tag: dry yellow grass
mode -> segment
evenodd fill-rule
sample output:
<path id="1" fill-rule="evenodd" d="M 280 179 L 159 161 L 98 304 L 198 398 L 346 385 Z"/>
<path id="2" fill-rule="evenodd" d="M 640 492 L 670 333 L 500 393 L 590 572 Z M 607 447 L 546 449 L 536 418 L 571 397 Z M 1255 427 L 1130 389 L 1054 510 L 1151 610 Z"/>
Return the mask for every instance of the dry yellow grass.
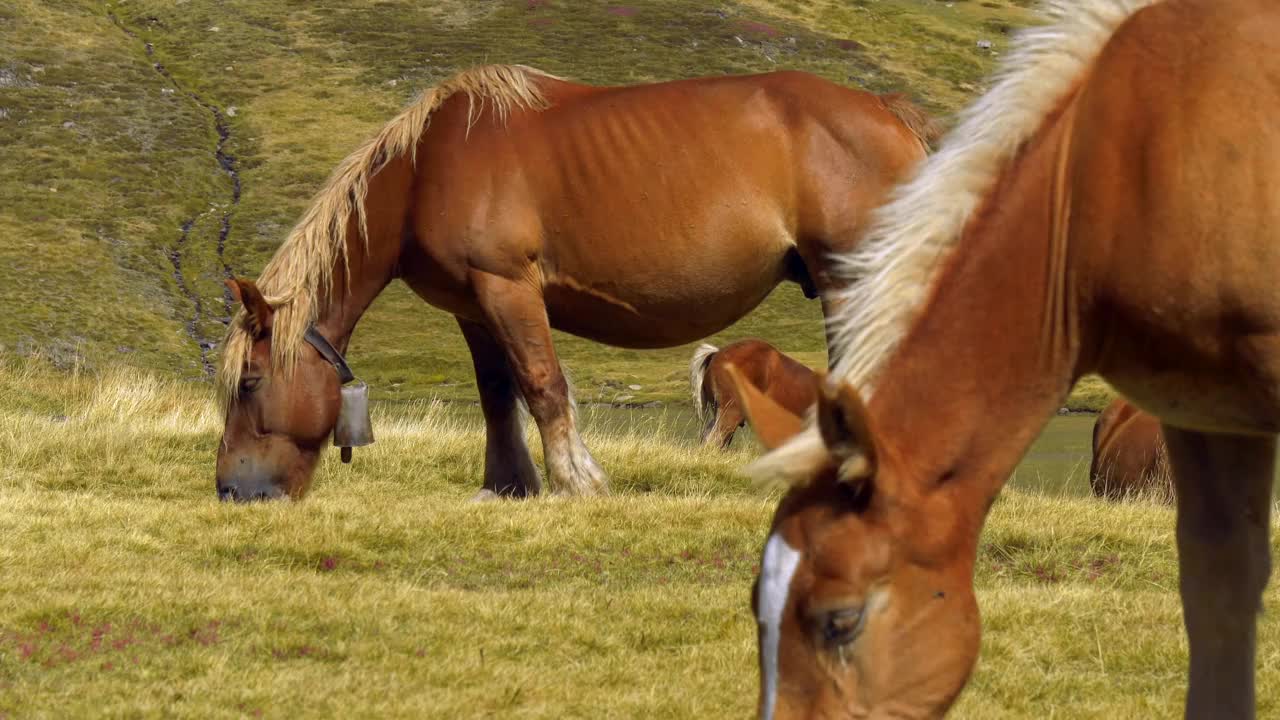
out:
<path id="1" fill-rule="evenodd" d="M 209 388 L 126 371 L 61 376 L 31 362 L 0 359 L 0 617 L 0 718 L 55 717 L 742 717 L 751 714 L 756 690 L 754 629 L 747 596 L 775 498 L 758 494 L 735 474 L 751 451 L 718 454 L 678 445 L 655 431 L 588 438 L 615 481 L 615 496 L 596 500 L 466 504 L 478 480 L 483 445 L 474 425 L 443 405 L 416 404 L 377 414 L 378 444 L 357 453 L 354 466 L 326 463 L 309 500 L 291 504 L 228 506 L 215 502 L 210 472 L 219 423 Z M 976 577 L 986 625 L 982 661 L 954 716 L 968 718 L 1175 716 L 1180 706 L 1186 648 L 1181 633 L 1170 510 L 1141 502 L 1114 505 L 1007 490 L 991 513 Z M 1270 614 L 1261 618 L 1261 716 L 1280 712 L 1280 623 Z"/>

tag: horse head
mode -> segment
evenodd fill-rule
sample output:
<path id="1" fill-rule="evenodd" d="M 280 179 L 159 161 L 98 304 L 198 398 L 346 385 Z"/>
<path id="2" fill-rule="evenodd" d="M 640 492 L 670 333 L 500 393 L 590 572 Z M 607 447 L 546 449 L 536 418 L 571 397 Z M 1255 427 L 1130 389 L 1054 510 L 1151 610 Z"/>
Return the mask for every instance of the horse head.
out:
<path id="1" fill-rule="evenodd" d="M 325 440 L 333 433 L 335 445 L 343 446 L 343 461 L 349 461 L 350 447 L 372 443 L 368 420 L 367 389 L 363 383 L 343 387 L 353 378 L 341 355 L 313 326 L 306 331 L 305 342 L 290 367 L 275 367 L 272 350 L 272 334 L 275 311 L 252 281 L 236 279 L 226 281 L 234 297 L 244 306 L 239 331 L 245 333 L 248 349 L 234 386 L 226 388 L 225 425 L 217 456 L 216 487 L 220 499 L 240 501 L 282 498 L 300 499 L 307 492 Z"/>
<path id="2" fill-rule="evenodd" d="M 791 484 L 774 517 L 751 602 L 757 619 L 761 681 L 760 717 L 939 717 L 950 706 L 968 678 L 979 650 L 979 628 L 976 602 L 966 564 L 953 562 L 958 548 L 913 535 L 949 536 L 946 518 L 919 518 L 920 509 L 900 504 L 896 497 L 900 474 L 910 471 L 908 461 L 878 447 L 867 412 L 853 386 L 818 376 L 816 422 L 809 426 L 736 374 L 734 388 L 757 436 L 773 451 L 760 469 L 782 468 Z"/>

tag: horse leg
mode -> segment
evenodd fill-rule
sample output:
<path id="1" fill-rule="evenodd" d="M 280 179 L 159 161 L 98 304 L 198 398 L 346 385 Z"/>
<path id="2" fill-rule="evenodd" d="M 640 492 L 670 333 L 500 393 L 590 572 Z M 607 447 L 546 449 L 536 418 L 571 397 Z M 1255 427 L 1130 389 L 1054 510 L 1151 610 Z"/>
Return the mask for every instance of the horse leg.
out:
<path id="1" fill-rule="evenodd" d="M 520 396 L 516 381 L 502 348 L 487 329 L 478 323 L 458 318 L 458 322 L 471 353 L 486 427 L 486 445 L 484 485 L 474 500 L 485 500 L 503 496 L 521 497 L 537 495 L 541 488 L 541 481 L 525 439 L 524 422 L 519 406 Z"/>
<path id="2" fill-rule="evenodd" d="M 582 441 L 578 432 L 568 385 L 555 352 L 545 306 L 539 292 L 526 281 L 515 281 L 491 274 L 478 274 L 474 279 L 477 296 L 495 338 L 502 347 L 525 400 L 538 426 L 543 444 L 548 481 L 553 493 L 567 495 L 593 495 L 608 491 L 606 477 Z"/>
<path id="3" fill-rule="evenodd" d="M 712 445 L 715 441 L 715 436 L 714 432 L 717 426 L 720 411 L 720 407 L 714 407 L 705 419 L 701 435 L 701 441 L 702 445 L 707 446 Z"/>
<path id="4" fill-rule="evenodd" d="M 1164 429 L 1176 490 L 1180 588 L 1190 649 L 1190 672 L 1185 714 L 1187 718 L 1254 718 L 1255 707 L 1254 689 L 1256 618 L 1270 570 L 1269 539 L 1269 512 L 1276 444 L 1275 438 L 1216 435 L 1181 430 L 1165 425 Z"/>
<path id="5" fill-rule="evenodd" d="M 827 258 L 854 247 L 856 236 L 853 232 L 837 233 L 831 237 L 814 238 L 802 245 L 795 255 L 800 269 L 794 270 L 789 269 L 789 280 L 802 273 L 802 278 L 794 280 L 802 286 L 806 299 L 816 297 L 820 300 L 829 360 L 832 367 L 835 363 L 836 325 L 829 321 L 836 315 L 843 304 L 838 292 L 846 286 L 835 279 L 837 275 L 832 271 L 831 262 Z"/>

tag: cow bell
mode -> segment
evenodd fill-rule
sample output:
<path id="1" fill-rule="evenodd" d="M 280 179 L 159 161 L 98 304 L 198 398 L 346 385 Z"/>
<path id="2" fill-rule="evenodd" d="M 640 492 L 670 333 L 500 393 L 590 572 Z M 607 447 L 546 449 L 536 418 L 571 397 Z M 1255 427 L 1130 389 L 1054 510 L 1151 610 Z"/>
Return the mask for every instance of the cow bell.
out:
<path id="1" fill-rule="evenodd" d="M 357 380 L 341 387 L 341 405 L 337 421 L 333 433 L 333 445 L 341 448 L 341 458 L 343 463 L 351 463 L 351 448 L 369 445 L 374 442 L 369 411 L 368 386 L 364 381 Z"/>

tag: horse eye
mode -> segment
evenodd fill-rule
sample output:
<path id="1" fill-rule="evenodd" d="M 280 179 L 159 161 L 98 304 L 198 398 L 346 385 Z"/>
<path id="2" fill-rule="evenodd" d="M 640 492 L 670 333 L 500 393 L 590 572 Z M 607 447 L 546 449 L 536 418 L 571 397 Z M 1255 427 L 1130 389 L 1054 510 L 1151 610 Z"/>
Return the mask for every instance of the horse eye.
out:
<path id="1" fill-rule="evenodd" d="M 240 381 L 239 386 L 240 392 L 246 394 L 253 392 L 259 386 L 261 378 L 251 377 L 249 378 L 245 378 Z"/>
<path id="2" fill-rule="evenodd" d="M 863 625 L 863 608 L 846 608 L 827 613 L 822 623 L 822 638 L 828 645 L 835 646 L 847 645 L 853 642 L 860 633 Z"/>

